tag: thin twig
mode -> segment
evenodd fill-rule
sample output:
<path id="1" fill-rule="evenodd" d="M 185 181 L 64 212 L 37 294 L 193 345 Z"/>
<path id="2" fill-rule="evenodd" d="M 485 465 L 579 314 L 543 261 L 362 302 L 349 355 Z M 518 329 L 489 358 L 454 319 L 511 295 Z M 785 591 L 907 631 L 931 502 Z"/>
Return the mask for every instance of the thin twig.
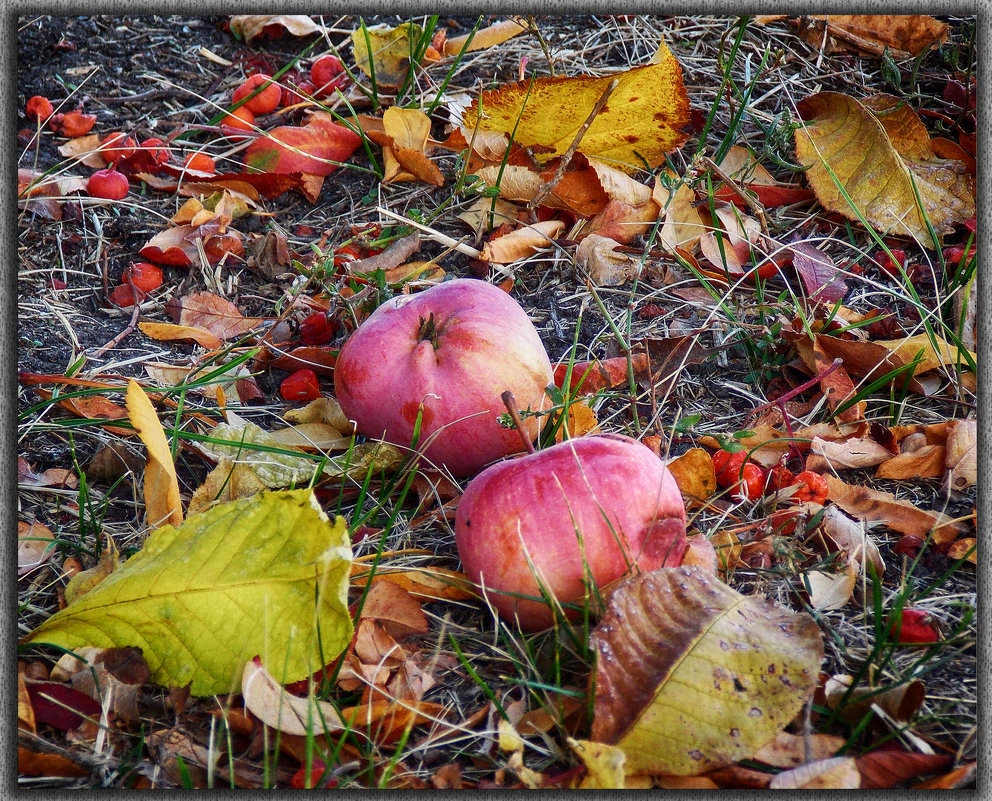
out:
<path id="1" fill-rule="evenodd" d="M 736 194 L 741 198 L 758 217 L 764 235 L 770 239 L 768 222 L 765 208 L 759 201 L 750 195 L 720 167 L 707 156 L 700 156 L 698 159 L 701 164 L 714 173 Z"/>
<path id="2" fill-rule="evenodd" d="M 588 129 L 606 104 L 610 96 L 617 87 L 619 83 L 618 79 L 613 78 L 604 90 L 585 121 L 579 129 L 571 144 L 562 156 L 560 162 L 554 175 L 550 181 L 542 186 L 528 204 L 528 208 L 532 222 L 536 222 L 536 210 L 540 203 L 557 185 L 562 179 L 566 169 Z"/>
<path id="3" fill-rule="evenodd" d="M 145 298 L 146 293 L 135 286 L 132 281 L 129 270 L 125 270 L 123 277 L 132 290 L 133 307 L 131 317 L 127 327 L 123 330 L 111 340 L 94 352 L 93 357 L 101 357 L 106 351 L 114 347 L 135 329 L 140 309 L 140 301 Z"/>
<path id="4" fill-rule="evenodd" d="M 501 398 L 528 453 L 534 455 L 535 449 L 533 443 L 527 435 L 514 398 L 512 391 L 508 390 L 501 393 Z"/>
<path id="5" fill-rule="evenodd" d="M 478 259 L 482 257 L 482 251 L 465 244 L 443 234 L 436 230 L 399 215 L 380 206 L 375 209 L 379 213 L 424 232 L 431 239 L 472 258 Z"/>

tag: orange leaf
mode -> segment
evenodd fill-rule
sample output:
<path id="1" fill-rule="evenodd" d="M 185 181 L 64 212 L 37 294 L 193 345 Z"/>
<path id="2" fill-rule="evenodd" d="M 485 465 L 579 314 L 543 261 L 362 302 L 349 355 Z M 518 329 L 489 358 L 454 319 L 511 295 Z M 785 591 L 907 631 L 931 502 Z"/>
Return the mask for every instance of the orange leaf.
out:
<path id="1" fill-rule="evenodd" d="M 825 21 L 828 34 L 832 35 L 835 47 L 881 57 L 887 47 L 893 58 L 901 59 L 916 56 L 932 45 L 947 41 L 949 25 L 925 15 L 874 14 L 853 15 L 813 15 L 812 19 Z M 822 32 L 812 31 L 807 40 L 819 47 L 822 42 Z"/>
<path id="2" fill-rule="evenodd" d="M 554 239 L 561 234 L 565 226 L 564 222 L 557 220 L 549 220 L 532 224 L 492 239 L 485 244 L 480 259 L 500 264 L 507 264 L 528 256 L 552 244 Z"/>
<path id="3" fill-rule="evenodd" d="M 710 497 L 716 490 L 716 483 L 715 472 L 711 456 L 704 448 L 693 448 L 669 462 L 667 466 L 674 477 L 683 496 L 698 501 L 702 501 Z"/>
<path id="4" fill-rule="evenodd" d="M 420 603 L 396 583 L 389 581 L 381 581 L 373 584 L 366 597 L 361 613 L 361 618 L 379 621 L 390 636 L 400 639 L 416 634 L 426 634 L 428 630 L 427 620 Z"/>
<path id="5" fill-rule="evenodd" d="M 156 322 L 140 322 L 137 327 L 148 336 L 159 341 L 191 340 L 207 348 L 218 348 L 223 345 L 223 340 L 204 328 Z"/>
<path id="6" fill-rule="evenodd" d="M 204 329 L 224 340 L 242 337 L 250 333 L 266 319 L 264 318 L 245 318 L 234 304 L 228 300 L 209 292 L 200 292 L 177 299 L 176 304 L 179 308 L 178 321 L 180 326 Z"/>
<path id="7" fill-rule="evenodd" d="M 568 391 L 573 394 L 579 392 L 590 394 L 603 389 L 609 389 L 628 383 L 628 357 L 614 357 L 609 359 L 574 362 L 571 367 Z M 635 379 L 646 375 L 648 367 L 648 356 L 643 353 L 632 353 L 630 359 Z M 568 363 L 560 363 L 554 368 L 554 384 L 561 389 L 568 373 Z"/>
<path id="8" fill-rule="evenodd" d="M 362 138 L 351 130 L 331 121 L 327 117 L 314 115 L 308 124 L 302 127 L 280 126 L 252 142 L 245 154 L 245 164 L 251 170 L 268 173 L 287 174 L 299 173 L 320 176 L 327 176 L 336 170 L 339 162 L 345 162 L 362 142 Z"/>
<path id="9" fill-rule="evenodd" d="M 938 445 L 927 445 L 915 450 L 894 456 L 879 464 L 875 474 L 875 478 L 900 480 L 939 477 L 944 475 L 945 469 L 946 447 Z"/>
<path id="10" fill-rule="evenodd" d="M 510 39 L 528 30 L 528 24 L 520 18 L 510 18 L 493 24 L 477 31 L 470 41 L 468 34 L 445 40 L 444 51 L 445 56 L 457 56 L 465 46 L 464 52 L 472 52 L 492 47 Z"/>

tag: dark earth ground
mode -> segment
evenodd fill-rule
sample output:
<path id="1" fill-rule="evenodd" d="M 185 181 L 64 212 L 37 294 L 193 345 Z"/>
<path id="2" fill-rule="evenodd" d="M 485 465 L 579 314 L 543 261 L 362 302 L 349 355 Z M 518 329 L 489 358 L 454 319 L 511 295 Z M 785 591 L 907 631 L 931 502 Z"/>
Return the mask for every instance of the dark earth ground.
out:
<path id="1" fill-rule="evenodd" d="M 77 96 L 98 119 L 95 131 L 125 130 L 139 137 L 166 137 L 181 124 L 204 122 L 204 101 L 235 85 L 245 65 L 264 58 L 276 69 L 297 54 L 310 40 L 287 37 L 258 49 L 246 47 L 220 28 L 225 17 L 22 17 L 18 20 L 17 127 L 26 127 L 22 114 L 26 98 L 36 94 L 63 99 L 69 85 L 90 76 Z M 18 369 L 24 372 L 63 373 L 83 354 L 87 356 L 83 372 L 143 376 L 142 361 L 148 358 L 182 363 L 193 348 L 157 342 L 134 330 L 102 357 L 93 354 L 127 327 L 129 313 L 106 307 L 105 288 L 117 286 L 124 268 L 178 206 L 174 197 L 132 189 L 131 203 L 101 209 L 65 202 L 61 223 L 26 216 L 18 222 Z M 327 231 L 330 244 L 347 237 L 348 226 L 376 219 L 377 187 L 374 175 L 343 169 L 326 182 L 317 204 L 310 205 L 293 192 L 265 204 L 272 217 L 248 216 L 238 227 L 247 234 L 275 230 L 287 235 L 294 251 L 306 259 L 310 243 Z M 567 267 L 558 264 L 544 273 L 518 275 L 515 296 L 529 309 L 554 362 L 571 348 L 582 308 L 578 341 L 590 346 L 594 356 L 616 356 L 603 332 L 605 319 L 578 292 Z M 690 365 L 672 395 L 685 414 L 702 413 L 705 420 L 724 420 L 723 431 L 742 427 L 751 402 L 742 404 L 739 387 L 754 384 L 747 361 L 732 354 L 728 360 Z M 973 733 L 979 652 L 974 644 L 959 651 L 943 670 L 928 676 L 928 692 L 940 701 L 947 739 L 966 755 L 974 753 Z M 69 440 L 61 430 L 47 430 L 20 438 L 17 450 L 38 471 L 88 463 L 104 440 L 99 436 L 81 434 Z M 249 270 L 238 270 L 231 296 L 246 315 L 269 315 L 284 288 Z M 207 288 L 202 274 L 167 267 L 164 287 L 142 311 L 142 319 L 167 320 L 165 300 Z M 949 515 L 967 514 L 976 502 L 974 494 L 956 498 L 946 505 L 937 480 L 926 480 L 908 490 L 903 483 L 877 482 L 878 488 L 913 493 L 923 507 L 945 509 Z M 45 494 L 29 493 L 20 497 L 19 519 L 35 517 L 70 538 L 73 529 Z M 549 45 L 565 47 L 590 36 L 588 18 L 569 18 L 546 26 Z M 471 87 L 476 76 L 503 82 L 515 78 L 516 60 L 486 61 L 480 58 L 458 80 Z M 402 184 L 390 199 L 398 210 L 438 205 L 434 189 Z M 596 67 L 630 64 L 651 54 L 647 45 L 605 47 L 597 53 Z M 37 151 L 23 154 L 19 166 L 49 167 L 61 161 L 54 136 L 43 136 Z M 968 567 L 952 576 L 942 590 L 948 597 L 974 598 L 976 573 Z M 180 480 L 184 495 L 199 485 L 208 468 L 195 458 L 182 458 Z M 942 574 L 949 563 L 938 553 L 921 564 L 916 580 L 926 582 Z M 273 399 L 284 373 L 270 370 L 256 376 L 265 397 Z M 109 504 L 107 523 L 135 521 L 133 504 Z M 851 89 L 843 71 L 823 70 L 822 88 Z M 468 259 L 455 255 L 444 262 L 448 273 L 469 275 Z M 445 691 L 463 694 L 460 704 L 470 706 L 479 689 L 469 682 Z M 897 570 L 903 558 L 891 550 L 892 538 L 881 542 L 882 557 Z M 689 71 L 686 84 L 714 84 L 719 77 Z M 17 405 L 21 411 L 38 400 L 28 389 L 19 388 Z M 227 68 L 200 57 L 202 47 L 234 64 Z M 441 217 L 436 227 L 457 237 L 465 233 Z M 940 66 L 933 64 L 932 91 L 940 93 Z M 743 591 L 762 582 L 742 575 L 737 589 Z M 437 254 L 441 247 L 425 241 L 421 259 Z M 623 307 L 626 296 L 604 294 L 611 307 Z M 451 36 L 464 32 L 465 19 L 450 21 Z M 642 336 L 654 333 L 649 322 L 640 322 Z M 692 444 L 674 441 L 673 456 Z M 440 157 L 441 169 L 450 175 L 452 162 Z M 439 546 L 454 567 L 449 544 Z M 315 235 L 299 235 L 302 226 L 313 227 Z M 351 28 L 354 20 L 342 19 L 338 28 Z M 673 423 L 673 414 L 662 414 L 662 424 Z M 65 288 L 52 288 L 53 277 L 65 283 Z"/>

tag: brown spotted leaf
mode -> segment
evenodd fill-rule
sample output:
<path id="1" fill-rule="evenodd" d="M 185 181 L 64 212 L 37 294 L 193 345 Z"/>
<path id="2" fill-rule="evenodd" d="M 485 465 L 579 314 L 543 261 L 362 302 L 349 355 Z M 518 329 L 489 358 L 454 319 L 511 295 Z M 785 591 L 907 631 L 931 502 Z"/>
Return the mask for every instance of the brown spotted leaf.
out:
<path id="1" fill-rule="evenodd" d="M 806 125 L 794 132 L 798 162 L 808 167 L 807 177 L 822 206 L 855 221 L 863 219 L 877 231 L 913 237 L 928 249 L 936 246 L 927 224 L 928 219 L 939 238 L 955 224 L 975 216 L 974 184 L 963 163 L 935 158 L 930 143 L 913 136 L 902 136 L 908 129 L 899 121 L 895 142 L 879 117 L 880 112 L 845 94 L 833 92 L 820 92 L 802 101 L 797 107 Z M 886 113 L 896 113 L 890 106 L 885 106 Z"/>
<path id="2" fill-rule="evenodd" d="M 807 615 L 793 613 L 762 597 L 741 595 L 699 568 L 668 568 L 632 577 L 616 589 L 592 639 L 598 656 L 592 739 L 618 746 L 627 754 L 627 771 L 695 775 L 750 757 L 772 739 L 793 719 L 813 691 L 824 652 L 819 628 Z"/>

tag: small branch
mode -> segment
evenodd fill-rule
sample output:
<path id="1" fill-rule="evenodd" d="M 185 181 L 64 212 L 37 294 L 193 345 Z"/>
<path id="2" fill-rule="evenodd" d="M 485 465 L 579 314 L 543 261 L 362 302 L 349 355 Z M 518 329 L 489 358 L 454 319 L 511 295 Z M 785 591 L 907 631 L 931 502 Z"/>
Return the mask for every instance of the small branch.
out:
<path id="1" fill-rule="evenodd" d="M 132 281 L 129 270 L 125 270 L 123 277 L 132 291 L 132 298 L 134 302 L 131 317 L 127 327 L 123 330 L 111 340 L 94 352 L 93 357 L 101 357 L 106 351 L 114 347 L 135 329 L 139 314 L 140 308 L 140 301 L 145 298 L 146 293 L 135 286 Z"/>
<path id="2" fill-rule="evenodd" d="M 554 175 L 550 181 L 542 186 L 528 204 L 532 223 L 536 221 L 536 210 L 540 203 L 557 185 L 562 179 L 565 171 L 590 126 L 606 104 L 609 98 L 618 85 L 618 79 L 614 78 L 603 91 L 586 120 L 579 129 L 569 148 L 564 152 Z"/>
<path id="3" fill-rule="evenodd" d="M 826 377 L 843 365 L 843 360 L 839 357 L 834 359 L 830 366 L 808 380 L 773 400 L 752 409 L 751 414 L 767 409 L 774 405 L 780 405 L 814 386 L 819 383 Z"/>
<path id="4" fill-rule="evenodd" d="M 525 432 L 523 422 L 520 416 L 512 391 L 508 390 L 501 393 L 501 399 L 507 409 L 515 427 L 528 453 L 533 455 L 536 451 L 534 445 Z"/>
<path id="5" fill-rule="evenodd" d="M 431 239 L 449 248 L 475 259 L 480 259 L 482 255 L 481 251 L 443 234 L 433 229 L 396 214 L 380 206 L 375 209 L 379 213 L 424 232 Z"/>

